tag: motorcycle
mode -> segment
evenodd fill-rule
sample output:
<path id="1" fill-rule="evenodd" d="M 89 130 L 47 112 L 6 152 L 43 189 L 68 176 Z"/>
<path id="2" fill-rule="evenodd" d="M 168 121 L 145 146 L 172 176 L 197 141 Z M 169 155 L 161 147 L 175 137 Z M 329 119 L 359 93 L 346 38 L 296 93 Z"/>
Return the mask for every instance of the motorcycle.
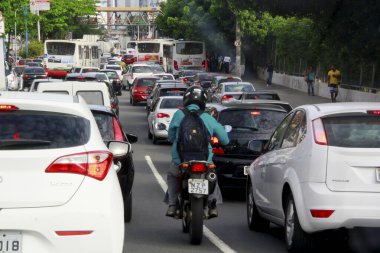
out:
<path id="1" fill-rule="evenodd" d="M 216 186 L 217 181 L 217 177 L 214 164 L 203 161 L 196 161 L 194 160 L 180 164 L 180 177 L 178 178 L 179 196 L 179 207 L 175 218 L 182 219 L 182 229 L 184 233 L 189 233 L 190 241 L 191 244 L 197 245 L 201 244 L 203 236 L 203 221 L 210 218 L 209 213 L 208 198 L 209 194 L 213 192 Z"/>

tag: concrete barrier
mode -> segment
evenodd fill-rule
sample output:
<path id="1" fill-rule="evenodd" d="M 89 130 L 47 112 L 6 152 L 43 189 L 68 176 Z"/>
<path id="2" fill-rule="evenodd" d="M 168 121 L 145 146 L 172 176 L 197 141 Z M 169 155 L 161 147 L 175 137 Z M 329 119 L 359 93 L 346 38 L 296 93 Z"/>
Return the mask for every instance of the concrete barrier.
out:
<path id="1" fill-rule="evenodd" d="M 339 92 L 338 96 L 337 101 L 344 102 L 380 102 L 380 94 L 377 94 L 341 88 L 339 88 Z M 297 76 L 293 76 L 274 72 L 273 74 L 272 83 L 278 85 L 285 86 L 289 88 L 298 90 L 307 93 L 307 85 L 303 77 Z M 314 87 L 315 95 L 327 98 L 331 98 L 329 88 L 327 83 L 322 82 L 318 81 L 314 83 Z M 257 73 L 259 78 L 266 81 L 267 75 L 267 70 L 260 68 L 258 68 Z"/>

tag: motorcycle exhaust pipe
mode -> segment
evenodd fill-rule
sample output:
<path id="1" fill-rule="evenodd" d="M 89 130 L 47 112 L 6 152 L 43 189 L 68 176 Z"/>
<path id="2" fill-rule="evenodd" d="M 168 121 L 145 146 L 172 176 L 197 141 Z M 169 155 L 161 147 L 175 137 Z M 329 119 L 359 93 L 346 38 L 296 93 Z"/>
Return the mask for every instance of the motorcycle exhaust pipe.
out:
<path id="1" fill-rule="evenodd" d="M 216 182 L 217 178 L 217 176 L 215 172 L 210 172 L 206 175 L 206 179 L 210 182 Z"/>

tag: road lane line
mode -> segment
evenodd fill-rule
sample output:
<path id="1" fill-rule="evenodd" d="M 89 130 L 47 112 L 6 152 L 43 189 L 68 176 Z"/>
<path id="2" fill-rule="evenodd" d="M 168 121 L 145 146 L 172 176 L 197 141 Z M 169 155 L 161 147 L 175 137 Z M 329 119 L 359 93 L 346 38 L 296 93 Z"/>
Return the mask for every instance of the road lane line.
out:
<path id="1" fill-rule="evenodd" d="M 204 233 L 205 237 L 209 239 L 213 244 L 223 252 L 226 253 L 236 253 L 236 251 L 234 250 L 225 243 L 217 236 L 210 230 L 204 225 L 203 227 L 204 229 Z M 145 159 L 146 161 L 153 173 L 156 179 L 164 192 L 166 192 L 167 188 L 167 185 L 165 181 L 156 168 L 150 156 L 146 154 Z"/>

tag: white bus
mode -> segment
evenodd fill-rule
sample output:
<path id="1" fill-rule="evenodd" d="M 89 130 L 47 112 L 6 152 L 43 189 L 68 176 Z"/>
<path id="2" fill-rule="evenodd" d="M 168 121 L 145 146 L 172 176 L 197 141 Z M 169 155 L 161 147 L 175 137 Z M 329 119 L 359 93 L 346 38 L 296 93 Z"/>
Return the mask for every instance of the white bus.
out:
<path id="1" fill-rule="evenodd" d="M 206 54 L 205 43 L 201 41 L 188 41 L 178 40 L 177 42 L 176 40 L 172 49 L 172 57 L 168 59 L 168 72 L 173 73 L 173 75 L 178 75 L 179 72 L 184 69 L 204 69 L 206 61 Z"/>
<path id="2" fill-rule="evenodd" d="M 44 44 L 44 66 L 49 76 L 56 77 L 65 77 L 67 73 L 74 67 L 86 66 L 93 67 L 99 67 L 99 46 L 97 42 L 90 42 L 82 40 L 46 40 Z"/>

